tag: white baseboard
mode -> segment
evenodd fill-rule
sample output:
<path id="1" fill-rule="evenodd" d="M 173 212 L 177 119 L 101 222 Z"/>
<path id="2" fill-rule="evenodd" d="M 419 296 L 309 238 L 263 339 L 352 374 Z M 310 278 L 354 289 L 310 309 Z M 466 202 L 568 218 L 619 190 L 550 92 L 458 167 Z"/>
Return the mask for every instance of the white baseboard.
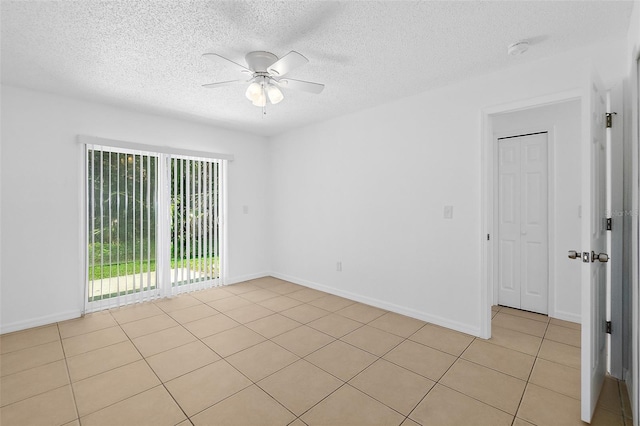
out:
<path id="1" fill-rule="evenodd" d="M 343 297 L 376 307 L 424 321 L 475 336 L 480 336 L 480 331 L 479 327 L 475 327 L 462 323 L 430 314 L 426 312 L 417 310 L 366 296 L 338 289 L 284 274 L 276 272 L 271 272 L 268 275 L 284 280 L 338 296 Z"/>
<path id="2" fill-rule="evenodd" d="M 556 310 L 551 317 L 558 319 L 575 323 L 580 324 L 581 324 L 581 316 L 577 314 L 560 311 Z"/>
<path id="3" fill-rule="evenodd" d="M 82 314 L 82 310 L 72 310 L 40 317 L 0 325 L 0 334 L 9 333 L 35 327 L 52 324 L 58 322 L 76 318 L 79 318 Z M 230 285 L 258 278 L 269 276 L 269 273 L 265 272 L 262 273 L 250 274 L 242 276 L 233 277 L 226 280 L 225 285 Z"/>
<path id="4" fill-rule="evenodd" d="M 81 310 L 73 310 L 35 318 L 27 320 L 14 322 L 7 324 L 2 324 L 0 327 L 0 334 L 3 334 L 40 326 L 47 325 L 80 317 L 82 313 Z"/>
<path id="5" fill-rule="evenodd" d="M 226 278 L 224 284 L 225 285 L 231 285 L 246 281 L 265 277 L 270 276 L 270 272 L 263 272 L 261 273 L 249 274 L 241 276 L 231 277 Z"/>

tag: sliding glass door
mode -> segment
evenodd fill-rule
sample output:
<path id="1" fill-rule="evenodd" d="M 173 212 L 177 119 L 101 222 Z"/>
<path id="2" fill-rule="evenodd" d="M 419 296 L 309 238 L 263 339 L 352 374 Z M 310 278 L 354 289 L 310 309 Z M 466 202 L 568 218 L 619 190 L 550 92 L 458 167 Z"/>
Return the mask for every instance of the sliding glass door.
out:
<path id="1" fill-rule="evenodd" d="M 200 158 L 106 147 L 86 144 L 87 263 L 86 286 L 86 311 L 92 311 L 209 287 L 220 284 L 221 271 L 220 264 L 223 230 L 220 224 L 221 213 L 223 161 Z"/>
<path id="2" fill-rule="evenodd" d="M 168 159 L 171 172 L 170 190 L 171 194 L 171 262 L 170 279 L 172 286 L 177 288 L 173 291 L 190 290 L 204 288 L 208 282 L 219 278 L 220 268 L 219 246 L 221 234 L 219 225 L 220 201 L 220 187 L 219 183 L 220 163 L 198 159 L 182 157 L 173 157 Z"/>

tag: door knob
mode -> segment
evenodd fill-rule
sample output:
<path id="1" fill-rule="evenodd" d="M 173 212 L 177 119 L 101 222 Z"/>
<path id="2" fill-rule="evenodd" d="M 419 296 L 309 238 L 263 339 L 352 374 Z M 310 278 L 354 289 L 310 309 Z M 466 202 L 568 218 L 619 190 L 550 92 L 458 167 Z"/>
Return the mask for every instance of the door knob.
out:
<path id="1" fill-rule="evenodd" d="M 600 262 L 604 263 L 608 262 L 609 258 L 608 254 L 604 253 L 602 253 L 596 254 L 593 250 L 591 253 L 591 261 L 594 262 L 597 260 Z"/>
<path id="2" fill-rule="evenodd" d="M 573 259 L 579 259 L 581 256 L 581 252 L 573 250 L 570 250 L 568 253 L 568 258 Z"/>

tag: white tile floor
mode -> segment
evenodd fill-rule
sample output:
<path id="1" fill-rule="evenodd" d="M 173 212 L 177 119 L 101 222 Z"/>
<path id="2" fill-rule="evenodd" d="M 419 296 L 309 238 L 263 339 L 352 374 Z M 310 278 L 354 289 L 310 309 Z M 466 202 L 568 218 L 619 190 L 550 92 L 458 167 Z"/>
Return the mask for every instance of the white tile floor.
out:
<path id="1" fill-rule="evenodd" d="M 583 424 L 579 419 L 580 325 L 503 307 L 493 307 L 493 338 L 487 341 L 270 277 L 234 285 L 89 315 L 84 318 L 4 335 L 0 339 L 0 424 L 5 425 L 216 425 L 220 424 L 309 425 L 361 425 L 368 424 L 399 425 L 556 425 Z M 612 378 L 606 380 L 593 425 L 631 425 L 630 412 L 625 388 Z"/>

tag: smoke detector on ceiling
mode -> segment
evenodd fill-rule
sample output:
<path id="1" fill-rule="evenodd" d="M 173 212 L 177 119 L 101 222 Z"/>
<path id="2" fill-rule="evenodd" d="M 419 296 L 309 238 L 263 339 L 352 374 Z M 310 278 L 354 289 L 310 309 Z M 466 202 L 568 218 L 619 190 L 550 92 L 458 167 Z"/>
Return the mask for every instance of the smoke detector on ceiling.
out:
<path id="1" fill-rule="evenodd" d="M 507 51 L 510 56 L 516 56 L 520 55 L 524 53 L 528 50 L 529 46 L 529 42 L 527 41 L 519 41 L 517 42 L 509 45 Z"/>

